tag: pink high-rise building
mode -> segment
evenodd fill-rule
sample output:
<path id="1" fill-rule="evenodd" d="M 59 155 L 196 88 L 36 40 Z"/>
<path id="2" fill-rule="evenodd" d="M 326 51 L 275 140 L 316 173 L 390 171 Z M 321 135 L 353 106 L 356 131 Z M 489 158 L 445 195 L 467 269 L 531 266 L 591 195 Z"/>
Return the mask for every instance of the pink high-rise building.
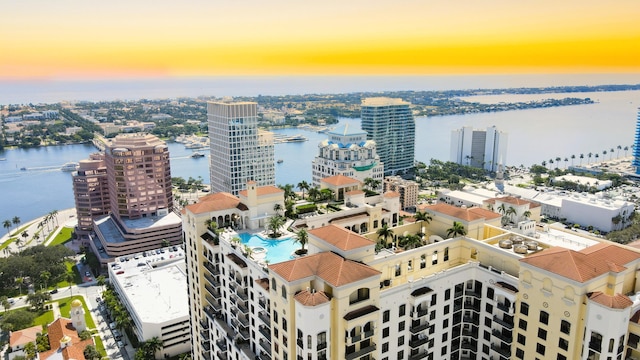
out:
<path id="1" fill-rule="evenodd" d="M 78 171 L 74 175 L 74 190 L 78 215 L 78 233 L 88 242 L 104 264 L 116 257 L 139 253 L 169 245 L 176 245 L 182 243 L 181 230 L 181 219 L 173 210 L 173 198 L 171 190 L 171 177 L 168 148 L 164 142 L 151 134 L 123 134 L 117 136 L 107 144 L 103 154 L 93 154 L 90 159 L 81 162 Z"/>

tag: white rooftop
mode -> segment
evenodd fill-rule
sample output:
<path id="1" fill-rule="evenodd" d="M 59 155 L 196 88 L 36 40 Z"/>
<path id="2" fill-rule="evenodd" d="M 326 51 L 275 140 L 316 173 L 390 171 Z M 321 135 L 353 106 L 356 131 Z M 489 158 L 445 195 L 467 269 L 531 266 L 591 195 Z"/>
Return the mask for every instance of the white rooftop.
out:
<path id="1" fill-rule="evenodd" d="M 147 256 L 140 254 L 117 258 L 115 262 L 110 265 L 111 279 L 118 282 L 128 302 L 135 311 L 138 318 L 143 322 L 149 324 L 162 324 L 183 317 L 187 319 L 189 315 L 186 272 L 183 251 L 181 247 L 170 247 L 161 249 L 165 252 L 157 254 L 151 251 L 147 251 Z"/>

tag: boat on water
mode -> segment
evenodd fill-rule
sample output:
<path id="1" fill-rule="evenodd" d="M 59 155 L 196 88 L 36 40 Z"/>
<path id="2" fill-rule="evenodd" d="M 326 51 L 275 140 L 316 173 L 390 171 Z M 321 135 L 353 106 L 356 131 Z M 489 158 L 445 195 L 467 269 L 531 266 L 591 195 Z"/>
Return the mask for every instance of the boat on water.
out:
<path id="1" fill-rule="evenodd" d="M 28 169 L 25 167 L 21 167 L 20 169 L 21 171 L 25 171 Z"/>
<path id="2" fill-rule="evenodd" d="M 191 154 L 190 157 L 195 158 L 200 158 L 205 156 L 205 154 L 199 152 L 195 152 Z"/>
<path id="3" fill-rule="evenodd" d="M 277 162 L 278 164 L 283 163 L 283 159 L 278 159 Z"/>
<path id="4" fill-rule="evenodd" d="M 62 171 L 69 172 L 76 171 L 78 168 L 79 164 L 75 162 L 67 162 L 69 163 L 65 163 L 61 168 Z"/>
<path id="5" fill-rule="evenodd" d="M 6 158 L 0 158 L 0 161 L 6 161 Z"/>
<path id="6" fill-rule="evenodd" d="M 305 136 L 301 135 L 293 135 L 295 136 L 290 136 L 285 138 L 284 141 L 285 142 L 304 142 L 308 140 Z"/>

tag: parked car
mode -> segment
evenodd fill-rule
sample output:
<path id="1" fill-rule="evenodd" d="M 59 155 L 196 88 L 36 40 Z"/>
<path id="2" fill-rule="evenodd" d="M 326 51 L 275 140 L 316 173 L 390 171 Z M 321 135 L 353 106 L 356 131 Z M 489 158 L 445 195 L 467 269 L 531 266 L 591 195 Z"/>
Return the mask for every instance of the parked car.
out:
<path id="1" fill-rule="evenodd" d="M 54 294 L 58 293 L 58 289 L 54 289 L 50 291 L 50 294 Z"/>
<path id="2" fill-rule="evenodd" d="M 117 346 L 120 348 L 123 348 L 124 347 L 124 343 L 122 341 L 118 340 L 117 342 Z"/>

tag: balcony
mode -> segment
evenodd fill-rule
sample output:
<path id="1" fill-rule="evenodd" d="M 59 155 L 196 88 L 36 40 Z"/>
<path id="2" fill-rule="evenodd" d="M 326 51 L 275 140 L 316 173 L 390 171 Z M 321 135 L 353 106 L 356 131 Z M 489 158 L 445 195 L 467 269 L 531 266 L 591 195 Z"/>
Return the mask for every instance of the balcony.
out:
<path id="1" fill-rule="evenodd" d="M 345 359 L 347 360 L 351 360 L 362 357 L 366 354 L 367 354 L 376 350 L 376 346 L 377 345 L 373 344 L 371 345 L 360 349 L 360 350 L 345 354 Z"/>
<path id="2" fill-rule="evenodd" d="M 465 316 L 463 318 L 463 322 L 466 323 L 470 324 L 479 325 L 479 320 L 480 319 L 471 317 Z"/>
<path id="3" fill-rule="evenodd" d="M 200 331 L 200 337 L 204 340 L 209 340 L 209 331 L 206 329 L 204 329 Z"/>
<path id="4" fill-rule="evenodd" d="M 209 329 L 209 325 L 208 321 L 207 321 L 203 319 L 204 320 L 200 320 L 199 323 L 202 329 Z"/>
<path id="5" fill-rule="evenodd" d="M 260 347 L 269 354 L 271 353 L 271 347 L 270 343 L 267 342 L 263 340 L 260 340 L 259 343 Z"/>
<path id="6" fill-rule="evenodd" d="M 204 340 L 202 343 L 201 341 L 201 346 L 202 346 L 204 350 L 209 351 L 210 349 L 210 342 L 206 341 L 206 343 Z"/>
<path id="7" fill-rule="evenodd" d="M 466 328 L 462 329 L 462 335 L 465 336 L 476 338 L 478 337 L 478 331 L 477 327 L 474 327 L 471 329 Z"/>
<path id="8" fill-rule="evenodd" d="M 221 350 L 223 352 L 227 352 L 227 343 L 225 339 L 220 339 L 215 342 L 217 348 Z"/>
<path id="9" fill-rule="evenodd" d="M 208 262 L 206 262 L 205 261 L 204 266 L 213 276 L 221 274 L 220 273 L 219 269 L 218 271 L 218 266 L 212 264 Z"/>
<path id="10" fill-rule="evenodd" d="M 512 340 L 512 337 L 502 333 L 501 331 L 494 329 L 493 328 L 492 333 L 493 335 L 498 338 L 504 342 L 508 344 L 511 344 Z"/>
<path id="11" fill-rule="evenodd" d="M 270 329 L 264 326 L 260 326 L 259 329 L 260 334 L 262 334 L 266 339 L 270 341 L 271 339 L 271 334 Z"/>
<path id="12" fill-rule="evenodd" d="M 244 301 L 248 300 L 248 296 L 244 290 L 240 288 L 237 288 L 236 291 L 236 295 L 241 299 Z"/>
<path id="13" fill-rule="evenodd" d="M 509 348 L 504 348 L 500 346 L 495 344 L 491 344 L 491 349 L 497 352 L 503 357 L 507 359 L 509 359 L 511 355 L 511 352 Z"/>
<path id="14" fill-rule="evenodd" d="M 270 318 L 269 314 L 263 311 L 261 311 L 260 313 L 259 311 L 258 318 L 261 319 L 266 325 L 270 326 Z"/>
<path id="15" fill-rule="evenodd" d="M 262 360 L 271 360 L 271 356 L 269 355 L 270 353 L 270 349 L 268 353 L 265 352 L 261 352 L 258 356 L 259 359 Z"/>
<path id="16" fill-rule="evenodd" d="M 477 302 L 465 302 L 464 304 L 464 308 L 466 309 L 473 310 L 477 312 L 481 311 L 480 310 L 480 303 L 479 301 Z"/>
<path id="17" fill-rule="evenodd" d="M 411 348 L 415 348 L 420 346 L 428 342 L 428 337 L 425 336 L 421 338 L 416 336 L 415 336 L 409 341 L 409 345 Z"/>
<path id="18" fill-rule="evenodd" d="M 428 354 L 428 350 L 423 350 L 409 355 L 408 359 L 411 360 L 417 360 L 427 358 Z"/>
<path id="19" fill-rule="evenodd" d="M 429 327 L 429 323 L 427 322 L 423 323 L 425 324 L 412 325 L 410 328 L 410 332 L 413 334 L 415 334 L 422 331 L 427 329 Z"/>
<path id="20" fill-rule="evenodd" d="M 470 296 L 472 296 L 478 299 L 481 299 L 482 297 L 482 295 L 480 291 L 473 290 L 469 289 L 468 288 L 465 292 L 465 295 Z"/>
<path id="21" fill-rule="evenodd" d="M 477 345 L 475 345 L 471 342 L 467 341 L 463 341 L 460 345 L 460 348 L 466 350 L 475 351 L 473 352 L 477 351 Z"/>
<path id="22" fill-rule="evenodd" d="M 428 314 L 428 309 L 422 309 L 418 308 L 417 310 L 413 311 L 412 316 L 414 319 L 417 318 L 425 316 Z"/>
<path id="23" fill-rule="evenodd" d="M 208 284 L 207 285 L 206 283 L 205 288 L 210 295 L 215 299 L 219 300 L 221 297 L 221 293 L 216 289 L 215 289 Z"/>
<path id="24" fill-rule="evenodd" d="M 267 309 L 266 302 L 264 299 L 265 298 L 260 298 L 258 301 L 259 306 L 263 309 Z"/>
<path id="25" fill-rule="evenodd" d="M 497 308 L 505 312 L 510 313 L 511 313 L 511 311 L 510 307 L 505 304 L 501 303 L 498 303 L 497 306 Z"/>
<path id="26" fill-rule="evenodd" d="M 225 353 L 223 353 L 219 351 L 217 351 L 216 354 L 217 359 L 224 360 L 228 360 L 227 354 Z"/>
<path id="27" fill-rule="evenodd" d="M 217 281 L 215 277 L 207 273 L 204 273 L 204 277 L 208 283 L 217 288 L 220 286 L 219 282 Z"/>
<path id="28" fill-rule="evenodd" d="M 201 352 L 202 358 L 204 359 L 208 359 L 210 356 L 210 350 L 205 350 L 204 348 Z"/>
<path id="29" fill-rule="evenodd" d="M 513 324 L 501 319 L 495 315 L 493 317 L 494 322 L 496 322 L 501 325 L 511 330 L 514 326 Z"/>
<path id="30" fill-rule="evenodd" d="M 210 306 L 206 306 L 204 309 L 205 314 L 211 319 L 213 320 L 216 318 L 216 314 L 215 310 L 211 307 Z"/>

